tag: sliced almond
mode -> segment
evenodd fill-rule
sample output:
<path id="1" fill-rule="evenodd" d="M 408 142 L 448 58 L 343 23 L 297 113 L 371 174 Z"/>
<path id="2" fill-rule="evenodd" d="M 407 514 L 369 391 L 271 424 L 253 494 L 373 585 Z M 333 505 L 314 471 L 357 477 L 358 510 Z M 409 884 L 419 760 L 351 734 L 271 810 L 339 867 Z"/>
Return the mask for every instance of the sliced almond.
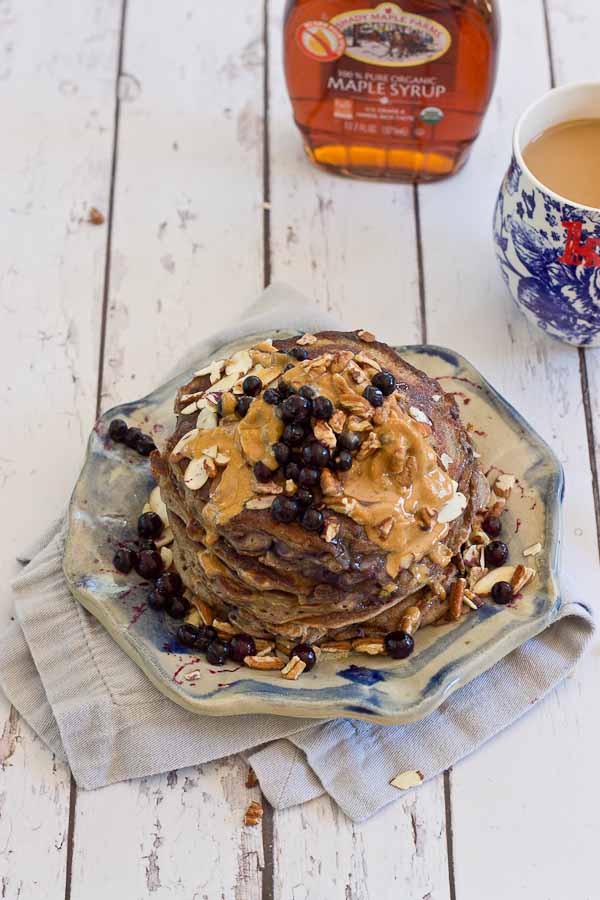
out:
<path id="1" fill-rule="evenodd" d="M 253 349 L 263 352 L 272 352 L 274 349 L 273 340 L 269 338 L 262 341 L 254 345 Z"/>
<path id="2" fill-rule="evenodd" d="M 190 624 L 197 627 L 204 623 L 203 622 L 198 609 L 193 607 L 187 615 L 186 615 L 184 620 L 186 624 Z"/>
<path id="3" fill-rule="evenodd" d="M 419 771 L 409 771 L 398 774 L 395 778 L 390 781 L 390 785 L 400 790 L 408 790 L 422 784 L 424 780 L 423 774 Z"/>
<path id="4" fill-rule="evenodd" d="M 516 476 L 509 474 L 500 474 L 496 480 L 493 487 L 493 491 L 496 496 L 501 497 L 505 499 L 509 498 L 516 482 Z"/>
<path id="5" fill-rule="evenodd" d="M 304 335 L 297 339 L 296 344 L 300 346 L 308 346 L 316 343 L 318 340 L 316 336 L 309 333 L 304 334 Z"/>
<path id="6" fill-rule="evenodd" d="M 264 671 L 268 670 L 281 670 L 284 666 L 284 662 L 279 657 L 273 656 L 256 656 L 248 656 L 244 658 L 244 664 L 250 668 Z"/>
<path id="7" fill-rule="evenodd" d="M 477 584 L 488 572 L 487 568 L 475 565 L 471 568 L 468 574 L 467 579 L 469 588 L 474 588 Z"/>
<path id="8" fill-rule="evenodd" d="M 357 639 L 352 642 L 352 648 L 355 652 L 364 653 L 370 655 L 382 655 L 386 652 L 383 639 L 367 638 L 360 638 L 362 639 Z"/>
<path id="9" fill-rule="evenodd" d="M 541 543 L 538 542 L 523 550 L 523 557 L 529 557 L 536 556 L 541 553 L 543 548 Z"/>
<path id="10" fill-rule="evenodd" d="M 150 509 L 159 515 L 165 526 L 168 525 L 168 517 L 166 505 L 162 499 L 159 486 L 157 486 L 150 492 L 149 503 Z"/>
<path id="11" fill-rule="evenodd" d="M 283 486 L 273 481 L 269 482 L 257 482 L 253 485 L 253 489 L 256 493 L 274 496 L 283 493 Z"/>
<path id="12" fill-rule="evenodd" d="M 155 545 L 159 550 L 166 546 L 174 542 L 174 536 L 171 528 L 167 526 L 163 530 L 159 538 L 155 539 Z"/>
<path id="13" fill-rule="evenodd" d="M 190 415 L 198 410 L 197 401 L 193 401 L 181 409 L 180 412 L 181 415 Z"/>
<path id="14" fill-rule="evenodd" d="M 441 453 L 440 460 L 444 468 L 448 471 L 449 467 L 453 464 L 453 460 L 447 453 Z"/>
<path id="15" fill-rule="evenodd" d="M 464 604 L 466 605 L 473 610 L 477 610 L 479 608 L 475 602 L 468 596 L 466 590 L 463 599 Z"/>
<path id="16" fill-rule="evenodd" d="M 200 490 L 208 480 L 209 476 L 206 467 L 206 461 L 204 457 L 199 457 L 191 460 L 188 465 L 184 475 L 184 485 L 190 490 Z"/>
<path id="17" fill-rule="evenodd" d="M 182 437 L 171 452 L 171 458 L 175 461 L 185 457 L 189 453 L 185 453 L 191 448 L 191 445 L 199 434 L 199 429 L 194 428 Z"/>
<path id="18" fill-rule="evenodd" d="M 221 466 L 226 465 L 230 462 L 230 455 L 226 452 L 219 452 L 215 458 L 216 464 Z"/>
<path id="19" fill-rule="evenodd" d="M 204 368 L 194 372 L 194 377 L 202 377 L 206 375 L 211 375 L 211 384 L 218 379 L 225 365 L 225 360 L 215 360 L 210 363 Z"/>
<path id="20" fill-rule="evenodd" d="M 271 495 L 269 496 L 253 498 L 247 501 L 245 505 L 247 509 L 262 510 L 270 508 L 275 498 L 275 495 Z"/>
<path id="21" fill-rule="evenodd" d="M 209 408 L 200 409 L 196 422 L 196 428 L 203 430 L 213 429 L 217 427 L 218 421 L 216 412 Z"/>
<path id="22" fill-rule="evenodd" d="M 431 420 L 428 417 L 422 410 L 415 406 L 411 406 L 409 409 L 409 414 L 415 421 L 431 426 L 432 424 Z"/>
<path id="23" fill-rule="evenodd" d="M 235 375 L 239 378 L 241 376 L 246 374 L 253 366 L 253 362 L 248 350 L 242 350 L 235 353 L 230 359 L 226 361 L 225 370 L 225 375 Z"/>
<path id="24" fill-rule="evenodd" d="M 223 635 L 232 636 L 240 633 L 240 629 L 233 625 L 228 622 L 222 621 L 214 618 L 212 625 L 219 633 Z"/>
<path id="25" fill-rule="evenodd" d="M 466 507 L 468 502 L 467 497 L 457 490 L 453 497 L 441 509 L 438 516 L 438 522 L 441 524 L 446 524 L 456 520 L 462 514 Z"/>
<path id="26" fill-rule="evenodd" d="M 173 554 L 171 549 L 167 546 L 163 546 L 160 550 L 160 555 L 165 569 L 169 569 L 173 562 Z"/>
<path id="27" fill-rule="evenodd" d="M 297 656 L 292 656 L 288 663 L 281 670 L 281 675 L 288 680 L 297 680 L 298 678 L 306 668 L 306 663 Z"/>

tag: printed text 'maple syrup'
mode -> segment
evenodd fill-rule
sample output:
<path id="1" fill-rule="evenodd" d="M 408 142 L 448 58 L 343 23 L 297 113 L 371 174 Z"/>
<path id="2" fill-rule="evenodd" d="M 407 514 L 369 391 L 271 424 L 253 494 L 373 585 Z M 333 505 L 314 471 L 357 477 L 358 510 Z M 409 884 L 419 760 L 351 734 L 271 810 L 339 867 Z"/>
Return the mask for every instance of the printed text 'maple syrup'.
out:
<path id="1" fill-rule="evenodd" d="M 414 182 L 436 180 L 457 172 L 467 159 L 471 145 L 477 136 L 492 93 L 495 77 L 498 34 L 497 0 L 402 0 L 398 3 L 383 3 L 366 0 L 287 0 L 284 31 L 286 77 L 295 117 L 311 161 L 330 171 L 351 176 Z"/>

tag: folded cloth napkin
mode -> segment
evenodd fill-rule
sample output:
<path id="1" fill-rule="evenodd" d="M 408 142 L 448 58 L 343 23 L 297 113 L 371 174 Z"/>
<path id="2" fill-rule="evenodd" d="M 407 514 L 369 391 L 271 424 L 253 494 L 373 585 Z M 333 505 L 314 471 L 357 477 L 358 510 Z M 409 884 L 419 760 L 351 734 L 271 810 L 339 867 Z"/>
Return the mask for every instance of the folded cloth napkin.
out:
<path id="1" fill-rule="evenodd" d="M 52 526 L 23 559 L 31 560 L 13 585 L 16 619 L 0 639 L 0 684 L 10 701 L 55 754 L 68 762 L 79 787 L 93 789 L 115 782 L 197 764 L 241 752 L 255 770 L 265 796 L 275 808 L 286 808 L 327 792 L 351 818 L 360 822 L 402 795 L 388 783 L 399 773 L 419 770 L 427 780 L 444 771 L 522 715 L 572 670 L 592 637 L 593 626 L 590 608 L 566 594 L 557 622 L 456 693 L 426 719 L 410 725 L 387 727 L 346 719 L 326 722 L 260 715 L 213 718 L 194 715 L 164 697 L 70 594 L 61 569 L 66 529 L 64 519 Z M 282 328 L 312 331 L 339 326 L 283 285 L 266 290 L 241 324 L 202 342 L 176 369 L 182 372 L 192 361 L 207 358 L 235 337 Z"/>

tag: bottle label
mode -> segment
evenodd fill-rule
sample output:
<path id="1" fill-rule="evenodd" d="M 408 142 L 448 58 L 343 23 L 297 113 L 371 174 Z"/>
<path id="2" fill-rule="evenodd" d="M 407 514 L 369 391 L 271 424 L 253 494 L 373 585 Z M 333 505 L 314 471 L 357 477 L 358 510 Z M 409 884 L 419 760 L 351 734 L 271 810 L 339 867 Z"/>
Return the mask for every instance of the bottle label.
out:
<path id="1" fill-rule="evenodd" d="M 323 62 L 329 62 L 339 59 L 342 55 L 367 64 L 389 68 L 405 68 L 424 65 L 439 59 L 447 53 L 452 43 L 451 34 L 443 25 L 429 18 L 404 11 L 396 3 L 381 3 L 377 7 L 347 11 L 333 17 L 329 22 L 313 21 L 303 23 L 298 29 L 296 37 L 299 45 L 306 55 Z"/>

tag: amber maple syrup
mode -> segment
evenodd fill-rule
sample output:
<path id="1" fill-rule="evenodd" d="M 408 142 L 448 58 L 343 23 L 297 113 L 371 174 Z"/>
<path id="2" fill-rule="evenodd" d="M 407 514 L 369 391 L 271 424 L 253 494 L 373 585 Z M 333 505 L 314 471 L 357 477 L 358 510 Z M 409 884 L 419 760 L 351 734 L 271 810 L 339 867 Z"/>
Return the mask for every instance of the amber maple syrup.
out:
<path id="1" fill-rule="evenodd" d="M 497 0 L 400 0 L 396 4 L 366 0 L 287 0 L 284 29 L 285 71 L 295 120 L 303 136 L 306 150 L 312 162 L 332 172 L 351 176 L 412 182 L 433 181 L 454 174 L 462 167 L 478 134 L 491 97 L 495 79 L 498 36 Z"/>

